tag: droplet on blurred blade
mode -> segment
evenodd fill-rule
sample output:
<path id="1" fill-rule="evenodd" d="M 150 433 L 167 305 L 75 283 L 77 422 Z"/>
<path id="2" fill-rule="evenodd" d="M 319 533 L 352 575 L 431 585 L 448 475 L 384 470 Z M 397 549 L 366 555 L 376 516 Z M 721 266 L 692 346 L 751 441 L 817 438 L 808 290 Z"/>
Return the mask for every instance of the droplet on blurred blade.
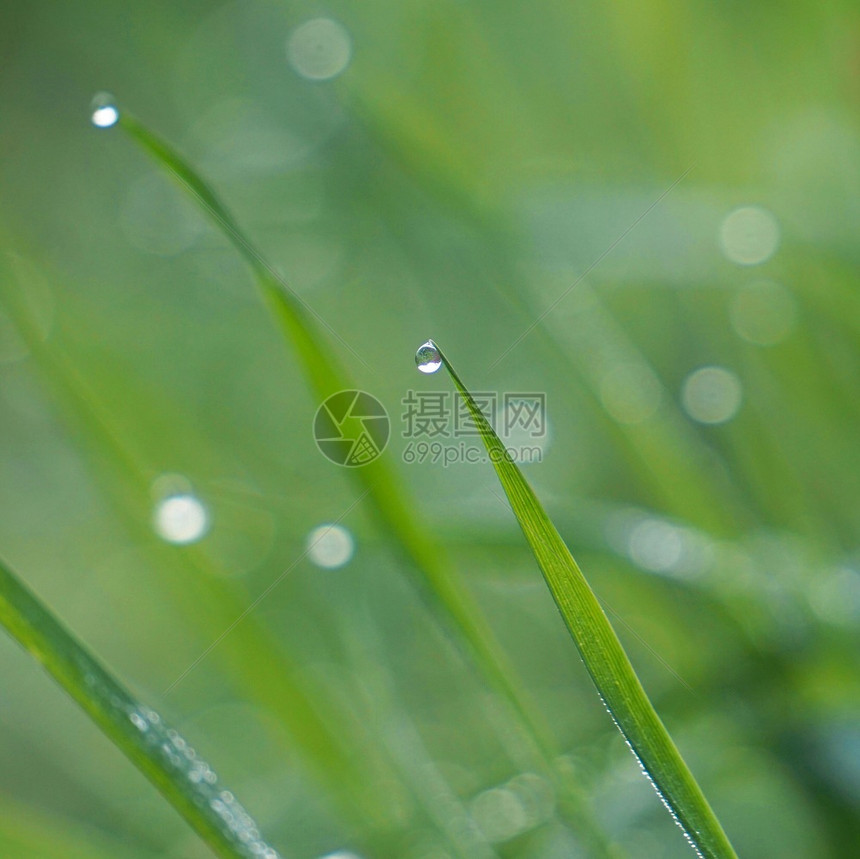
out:
<path id="1" fill-rule="evenodd" d="M 91 113 L 91 121 L 94 126 L 98 128 L 107 128 L 111 127 L 117 123 L 120 115 L 114 99 L 112 95 L 106 92 L 99 92 L 93 98 L 90 105 Z"/>
<path id="2" fill-rule="evenodd" d="M 440 352 L 432 340 L 429 340 L 421 345 L 417 351 L 415 357 L 416 364 L 419 370 L 424 373 L 429 374 L 437 372 L 442 365 L 442 360 Z"/>

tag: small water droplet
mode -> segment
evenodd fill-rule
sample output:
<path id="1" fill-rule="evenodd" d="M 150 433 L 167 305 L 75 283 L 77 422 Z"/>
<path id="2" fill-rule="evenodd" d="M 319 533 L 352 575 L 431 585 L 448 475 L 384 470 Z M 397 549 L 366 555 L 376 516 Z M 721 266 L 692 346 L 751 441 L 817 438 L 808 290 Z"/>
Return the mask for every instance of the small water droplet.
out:
<path id="1" fill-rule="evenodd" d="M 125 713 L 148 747 L 146 754 L 158 758 L 162 766 L 170 767 L 178 778 L 186 779 L 185 791 L 195 806 L 200 809 L 220 828 L 235 847 L 237 855 L 267 859 L 281 859 L 280 854 L 265 842 L 255 821 L 233 793 L 221 786 L 217 775 L 207 763 L 199 757 L 187 740 L 177 730 L 165 725 L 156 711 L 127 699 L 124 705 Z"/>
<path id="2" fill-rule="evenodd" d="M 129 715 L 130 720 L 136 728 L 142 732 L 148 731 L 150 726 L 146 718 L 134 709 Z"/>
<path id="3" fill-rule="evenodd" d="M 421 345 L 417 351 L 415 357 L 416 364 L 419 370 L 426 374 L 436 373 L 442 365 L 442 357 L 436 345 L 432 340 L 429 340 Z"/>
<path id="4" fill-rule="evenodd" d="M 93 98 L 90 105 L 91 113 L 91 121 L 93 125 L 99 128 L 108 128 L 113 126 L 118 122 L 120 115 L 114 99 L 112 95 L 106 92 L 99 92 Z"/>

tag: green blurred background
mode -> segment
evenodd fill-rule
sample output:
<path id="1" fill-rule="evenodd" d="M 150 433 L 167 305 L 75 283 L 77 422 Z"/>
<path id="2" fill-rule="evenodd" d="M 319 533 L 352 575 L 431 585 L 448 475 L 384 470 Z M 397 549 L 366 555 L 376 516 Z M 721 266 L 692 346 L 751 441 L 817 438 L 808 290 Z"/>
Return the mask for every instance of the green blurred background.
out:
<path id="1" fill-rule="evenodd" d="M 388 458 L 409 485 L 416 513 L 477 597 L 553 729 L 605 832 L 633 858 L 692 855 L 603 711 L 487 465 L 402 464 L 401 400 L 409 389 L 450 390 L 447 379 L 416 374 L 413 350 L 433 335 L 475 390 L 546 392 L 551 436 L 527 474 L 603 601 L 651 695 L 742 857 L 846 857 L 860 849 L 860 541 L 860 290 L 860 14 L 852 3 L 577 2 L 175 3 L 3 3 L 0 18 L 0 553 L 127 684 L 180 728 L 235 791 L 285 857 L 393 855 L 416 859 L 469 855 L 546 858 L 589 855 L 556 813 L 551 788 L 512 756 L 511 719 L 428 616 L 391 547 L 345 473 L 318 454 L 309 429 L 317 404 L 235 252 L 124 134 L 91 127 L 88 101 L 103 89 L 180 148 L 206 176 L 299 295 L 338 333 L 329 344 L 394 418 Z M 0 637 L 0 849 L 10 857 L 208 855 L 177 815 L 7 636 Z M 338 771 L 323 779 L 279 714 L 290 708 L 280 673 L 288 662 L 292 683 L 335 704 L 323 714 L 350 759 L 366 770 L 367 815 L 337 799 Z M 164 691 L 255 597 L 289 567 L 280 585 L 174 689 Z M 347 512 L 330 550 L 343 564 L 305 553 L 309 532 Z"/>

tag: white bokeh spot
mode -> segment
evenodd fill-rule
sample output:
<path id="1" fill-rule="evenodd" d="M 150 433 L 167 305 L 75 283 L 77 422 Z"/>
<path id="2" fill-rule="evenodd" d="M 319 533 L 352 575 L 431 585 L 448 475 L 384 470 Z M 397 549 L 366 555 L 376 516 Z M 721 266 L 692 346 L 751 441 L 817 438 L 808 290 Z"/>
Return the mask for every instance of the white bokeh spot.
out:
<path id="1" fill-rule="evenodd" d="M 659 519 L 646 518 L 636 524 L 630 532 L 628 550 L 631 560 L 639 566 L 650 571 L 661 573 L 673 570 L 682 559 L 683 545 L 681 530 L 666 522 Z"/>
<path id="2" fill-rule="evenodd" d="M 704 366 L 687 375 L 682 387 L 682 402 L 684 409 L 692 419 L 705 424 L 720 424 L 732 419 L 740 408 L 742 400 L 742 388 L 740 380 L 733 372 L 719 366 Z"/>
<path id="3" fill-rule="evenodd" d="M 352 54 L 352 41 L 348 32 L 340 23 L 328 18 L 316 18 L 299 25 L 290 35 L 287 42 L 287 56 L 290 63 L 297 73 L 307 79 L 319 81 L 330 80 L 343 72 L 349 64 Z"/>
<path id="4" fill-rule="evenodd" d="M 168 542 L 179 545 L 185 545 L 195 542 L 204 536 L 209 526 L 209 518 L 205 507 L 197 497 L 191 494 L 175 494 L 164 498 L 156 504 L 154 518 L 154 527 L 159 536 Z"/>
<path id="5" fill-rule="evenodd" d="M 727 215 L 720 226 L 719 233 L 719 245 L 725 257 L 730 261 L 739 265 L 748 266 L 757 265 L 765 262 L 772 257 L 778 247 L 780 239 L 780 229 L 776 218 L 766 209 L 756 206 L 744 206 L 734 210 Z"/>
<path id="6" fill-rule="evenodd" d="M 316 566 L 326 569 L 336 569 L 345 565 L 352 557 L 354 553 L 354 541 L 350 532 L 342 526 L 335 524 L 323 524 L 313 529 L 308 535 L 306 543 L 308 557 Z"/>

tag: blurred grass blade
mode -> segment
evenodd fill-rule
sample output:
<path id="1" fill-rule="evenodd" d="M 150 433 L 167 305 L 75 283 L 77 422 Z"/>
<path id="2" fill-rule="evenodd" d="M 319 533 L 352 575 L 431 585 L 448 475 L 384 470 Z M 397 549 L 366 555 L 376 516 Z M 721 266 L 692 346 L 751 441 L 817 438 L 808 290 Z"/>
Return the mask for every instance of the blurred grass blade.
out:
<path id="1" fill-rule="evenodd" d="M 90 826 L 82 825 L 73 818 L 52 810 L 34 807 L 35 803 L 20 803 L 0 793 L 0 856 L 11 857 L 15 859 L 73 859 L 156 859 L 163 856 L 163 852 L 154 847 L 132 842 L 131 836 L 96 831 Z"/>
<path id="2" fill-rule="evenodd" d="M 367 134 L 392 162 L 398 164 L 421 189 L 476 233 L 485 237 L 487 277 L 501 300 L 527 325 L 540 318 L 541 336 L 533 346 L 554 361 L 561 360 L 599 399 L 601 382 L 607 371 L 598 342 L 610 347 L 618 362 L 647 367 L 648 362 L 600 296 L 580 280 L 574 293 L 565 299 L 568 313 L 575 312 L 583 324 L 571 327 L 563 314 L 543 314 L 543 307 L 523 278 L 518 249 L 521 243 L 521 228 L 503 214 L 504 206 L 486 196 L 487 187 L 479 182 L 475 171 L 462 162 L 463 153 L 438 145 L 446 136 L 439 128 L 428 134 L 435 116 L 420 101 L 391 98 L 368 99 L 360 87 L 350 87 L 350 109 L 362 119 Z M 665 392 L 662 420 L 631 425 L 607 420 L 604 426 L 636 474 L 667 510 L 716 534 L 730 534 L 750 513 L 747 502 L 715 462 L 699 435 L 692 431 L 680 410 L 672 405 L 672 397 Z M 386 221 L 392 230 L 401 233 L 402 213 L 391 211 Z M 382 90 L 388 84 L 383 80 L 374 80 L 370 90 Z"/>
<path id="3" fill-rule="evenodd" d="M 725 859 L 736 856 L 720 824 L 650 701 L 609 621 L 575 560 L 529 485 L 445 355 L 439 350 L 443 362 L 477 426 L 514 513 L 535 556 L 558 608 L 604 704 L 659 794 L 699 854 L 710 859 Z"/>
<path id="4" fill-rule="evenodd" d="M 226 574 L 209 556 L 190 545 L 181 554 L 168 550 L 155 538 L 150 522 L 150 485 L 157 472 L 131 444 L 126 428 L 113 421 L 111 410 L 88 384 L 56 340 L 41 341 L 25 302 L 14 290 L 5 290 L 0 278 L 0 308 L 14 320 L 15 328 L 26 344 L 68 426 L 89 461 L 91 471 L 109 499 L 115 515 L 123 520 L 134 541 L 147 551 L 152 573 L 172 596 L 185 619 L 210 635 L 210 629 L 231 629 L 229 648 L 215 648 L 227 683 L 232 683 L 237 694 L 261 704 L 277 718 L 271 722 L 276 741 L 282 744 L 287 733 L 290 750 L 298 746 L 304 762 L 347 819 L 366 828 L 369 849 L 383 850 L 386 842 L 381 833 L 390 821 L 391 799 L 367 787 L 387 778 L 388 764 L 370 753 L 367 741 L 333 698 L 307 679 L 301 665 L 253 615 L 238 625 L 235 620 L 247 612 L 247 600 L 225 584 Z M 170 411 L 170 403 L 159 394 L 150 396 L 145 387 L 124 368 L 119 372 L 134 388 L 143 412 L 160 412 L 173 427 L 182 425 L 182 414 Z M 193 442 L 199 451 L 206 443 L 205 438 L 196 435 Z M 360 743 L 366 753 L 353 754 Z"/>
<path id="5" fill-rule="evenodd" d="M 285 282 L 241 230 L 235 220 L 215 194 L 190 165 L 165 141 L 151 131 L 131 114 L 122 112 L 119 124 L 140 146 L 176 179 L 185 190 L 193 196 L 250 266 L 254 274 L 263 299 L 285 331 L 297 351 L 315 392 L 327 396 L 349 386 L 331 353 L 325 348 L 313 328 L 312 317 L 336 337 L 330 328 Z"/>
<path id="6" fill-rule="evenodd" d="M 532 758 L 553 778 L 560 793 L 560 808 L 596 857 L 617 855 L 591 814 L 586 797 L 569 777 L 560 777 L 552 762 L 558 754 L 551 732 L 529 699 L 514 669 L 474 600 L 447 564 L 439 546 L 430 539 L 412 512 L 415 508 L 395 474 L 381 458 L 361 468 L 348 470 L 365 488 L 382 533 L 391 535 L 393 544 L 406 559 L 418 590 L 445 629 L 452 631 L 458 643 L 494 688 L 502 693 L 528 735 Z M 183 188 L 193 196 L 251 266 L 261 295 L 299 356 L 312 389 L 321 402 L 334 393 L 355 387 L 316 327 L 319 323 L 350 349 L 281 278 L 241 230 L 216 195 L 179 153 L 133 116 L 121 110 L 119 126 L 179 181 Z"/>
<path id="7" fill-rule="evenodd" d="M 136 701 L 70 633 L 4 563 L 0 560 L 0 622 L 44 667 L 62 687 L 84 710 L 102 731 L 155 786 L 219 857 L 226 859 L 244 859 L 263 856 L 276 859 L 277 853 L 261 840 L 256 825 L 230 792 L 222 789 L 213 770 L 198 757 L 179 734 L 165 725 L 157 713 Z"/>

